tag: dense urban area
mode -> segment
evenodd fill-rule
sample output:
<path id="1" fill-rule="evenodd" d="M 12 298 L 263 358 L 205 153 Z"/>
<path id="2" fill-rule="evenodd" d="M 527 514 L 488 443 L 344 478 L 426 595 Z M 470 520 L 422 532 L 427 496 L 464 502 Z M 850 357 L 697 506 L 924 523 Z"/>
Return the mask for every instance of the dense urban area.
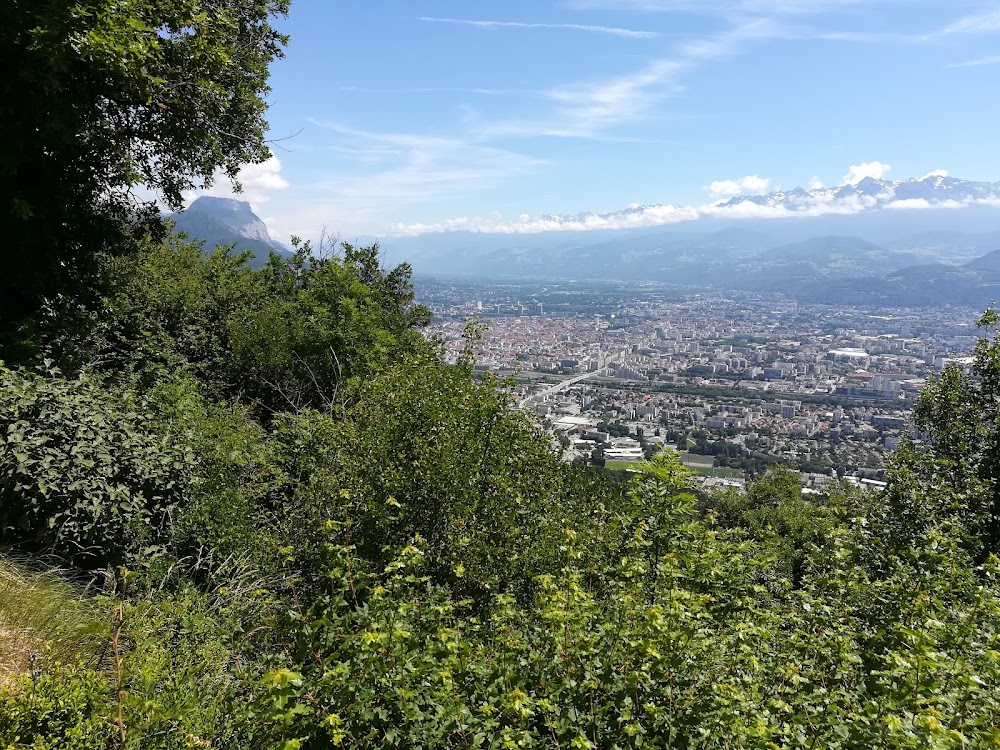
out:
<path id="1" fill-rule="evenodd" d="M 683 295 L 649 284 L 638 290 L 611 286 L 588 290 L 586 283 L 560 287 L 520 284 L 483 284 L 435 279 L 419 287 L 435 316 L 429 335 L 442 339 L 452 359 L 461 353 L 466 325 L 473 320 L 483 327 L 476 351 L 476 370 L 517 379 L 517 405 L 538 415 L 539 423 L 563 446 L 566 460 L 582 460 L 613 469 L 626 469 L 668 445 L 677 448 L 704 485 L 742 486 L 746 479 L 780 463 L 799 469 L 807 492 L 839 479 L 862 485 L 882 486 L 884 459 L 906 434 L 918 441 L 923 437 L 912 423 L 912 406 L 929 378 L 951 363 L 970 368 L 977 335 L 974 311 L 962 308 L 869 310 L 804 304 L 777 297 L 743 294 Z"/>

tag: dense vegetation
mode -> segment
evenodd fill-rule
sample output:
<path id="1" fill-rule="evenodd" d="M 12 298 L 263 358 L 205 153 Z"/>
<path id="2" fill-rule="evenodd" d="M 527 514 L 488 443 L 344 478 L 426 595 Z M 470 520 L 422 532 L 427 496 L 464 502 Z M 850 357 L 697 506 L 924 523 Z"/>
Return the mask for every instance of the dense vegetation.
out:
<path id="1" fill-rule="evenodd" d="M 450 366 L 421 332 L 429 313 L 414 302 L 409 267 L 381 268 L 377 247 L 320 250 L 297 242 L 297 256 L 255 269 L 223 248 L 215 252 L 150 229 L 150 218 L 131 208 L 120 215 L 122 235 L 88 233 L 104 221 L 108 192 L 143 180 L 169 191 L 263 153 L 260 95 L 280 39 L 266 23 L 284 3 L 144 2 L 101 4 L 13 3 L 3 9 L 2 60 L 28 50 L 49 62 L 53 85 L 30 87 L 31 67 L 18 68 L 18 96 L 42 112 L 52 95 L 72 111 L 46 129 L 14 133 L 54 157 L 93 159 L 88 175 L 61 171 L 52 196 L 30 192 L 35 165 L 0 170 L 21 233 L 10 234 L 4 256 L 28 282 L 0 318 L 0 744 L 8 748 L 565 748 L 984 748 L 1000 746 L 1000 348 L 995 311 L 986 312 L 973 374 L 950 369 L 923 394 L 918 420 L 931 441 L 904 445 L 892 462 L 885 492 L 802 497 L 795 475 L 773 468 L 742 493 L 698 494 L 672 451 L 656 456 L 631 480 L 562 462 L 527 417 L 513 411 L 507 383 L 474 379 L 471 354 Z M 204 145 L 200 128 L 168 136 L 170 123 L 153 122 L 172 79 L 207 90 L 187 101 L 222 140 Z M 165 135 L 153 152 L 137 152 L 115 114 Z M 218 53 L 235 39 L 244 40 L 243 80 Z M 58 150 L 82 132 L 101 154 Z M 237 98 L 221 111 L 210 93 L 235 87 Z M 221 137 L 235 125 L 250 139 L 237 147 Z M 118 90 L 139 99 L 124 104 L 107 96 Z M 58 205 L 66 208 L 64 224 L 50 225 Z M 127 28 L 141 41 L 122 46 Z"/>

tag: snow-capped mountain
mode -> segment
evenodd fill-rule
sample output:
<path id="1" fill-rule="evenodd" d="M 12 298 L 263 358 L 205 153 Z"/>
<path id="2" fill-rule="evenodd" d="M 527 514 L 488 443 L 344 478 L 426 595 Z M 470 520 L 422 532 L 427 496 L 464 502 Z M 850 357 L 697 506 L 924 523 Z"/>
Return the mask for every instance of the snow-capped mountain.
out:
<path id="1" fill-rule="evenodd" d="M 814 212 L 828 207 L 832 213 L 839 208 L 851 208 L 859 211 L 883 208 L 914 208 L 1000 202 L 1000 182 L 995 183 L 968 181 L 938 174 L 921 179 L 890 181 L 866 177 L 856 184 L 807 191 L 800 188 L 788 191 L 776 191 L 766 195 L 737 197 L 717 204 L 717 208 L 724 209 L 749 204 L 790 212 Z"/>
<path id="2" fill-rule="evenodd" d="M 449 220 L 441 224 L 397 226 L 397 236 L 432 235 L 467 232 L 483 235 L 541 235 L 547 233 L 654 229 L 686 224 L 688 231 L 699 231 L 707 224 L 762 219 L 850 216 L 879 213 L 881 209 L 897 209 L 886 213 L 906 214 L 928 209 L 945 209 L 975 206 L 1000 207 L 1000 183 L 966 181 L 939 173 L 918 179 L 891 181 L 867 177 L 855 183 L 825 188 L 780 190 L 764 195 L 744 195 L 726 200 L 697 205 L 647 204 L 608 213 L 551 214 L 538 217 L 522 216 L 515 220 L 505 220 L 498 217 Z"/>
<path id="3" fill-rule="evenodd" d="M 382 246 L 392 262 L 411 261 L 417 273 L 469 274 L 491 279 L 520 277 L 664 282 L 682 287 L 728 289 L 789 294 L 803 300 L 849 302 L 853 304 L 985 304 L 1000 296 L 1000 271 L 967 264 L 1000 248 L 1000 182 L 975 182 L 937 174 L 918 179 L 892 181 L 867 177 L 854 184 L 808 190 L 799 188 L 737 198 L 699 206 L 645 205 L 606 214 L 551 215 L 494 228 L 470 226 L 465 230 L 386 238 Z M 987 264 L 995 264 L 997 255 L 989 255 Z"/>

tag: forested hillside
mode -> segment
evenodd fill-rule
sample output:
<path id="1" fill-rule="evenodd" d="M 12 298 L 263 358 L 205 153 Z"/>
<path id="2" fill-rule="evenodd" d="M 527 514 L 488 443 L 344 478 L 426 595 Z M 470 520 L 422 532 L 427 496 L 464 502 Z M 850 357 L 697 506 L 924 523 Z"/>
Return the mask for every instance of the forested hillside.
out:
<path id="1" fill-rule="evenodd" d="M 973 375 L 951 368 L 923 394 L 918 418 L 930 441 L 900 447 L 883 492 L 842 489 L 804 500 L 795 476 L 776 470 L 757 478 L 746 493 L 701 494 L 671 453 L 660 454 L 632 478 L 564 463 L 525 415 L 512 410 L 509 384 L 473 377 L 474 326 L 467 330 L 469 354 L 449 365 L 422 332 L 430 313 L 414 301 L 409 265 L 383 268 L 377 247 L 295 245 L 296 255 L 252 268 L 249 257 L 171 237 L 129 189 L 152 186 L 176 209 L 182 190 L 267 155 L 263 118 L 268 66 L 286 42 L 271 26 L 287 9 L 283 0 L 149 0 L 107 3 L 6 2 L 0 10 L 0 57 L 14 74 L 0 82 L 3 261 L 0 301 L 0 746 L 59 750 L 222 748 L 990 748 L 1000 744 L 1000 318 L 986 312 Z"/>

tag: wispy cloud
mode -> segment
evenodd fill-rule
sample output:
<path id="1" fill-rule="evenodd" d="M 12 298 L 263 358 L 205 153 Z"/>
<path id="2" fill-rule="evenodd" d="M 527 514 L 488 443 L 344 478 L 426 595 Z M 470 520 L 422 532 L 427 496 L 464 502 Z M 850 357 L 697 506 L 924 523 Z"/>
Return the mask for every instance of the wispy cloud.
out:
<path id="1" fill-rule="evenodd" d="M 963 17 L 950 24 L 940 31 L 941 35 L 962 34 L 993 34 L 1000 33 L 1000 6 L 988 11 Z"/>
<path id="2" fill-rule="evenodd" d="M 656 39 L 665 36 L 660 32 L 596 25 L 588 25 L 569 23 L 539 23 L 508 21 L 463 19 L 423 16 L 419 20 L 424 22 L 461 25 L 484 29 L 515 29 L 538 30 L 542 29 L 575 31 L 602 34 L 635 39 Z"/>
<path id="3" fill-rule="evenodd" d="M 818 40 L 860 44 L 919 43 L 946 45 L 948 36 L 1000 32 L 1000 9 L 965 17 L 923 34 L 870 31 L 871 25 L 854 30 L 848 20 L 863 17 L 859 9 L 890 5 L 904 6 L 913 0 L 563 0 L 564 7 L 657 13 L 684 13 L 715 17 L 710 25 L 724 29 L 717 33 L 673 40 L 674 34 L 619 26 L 422 16 L 418 21 L 487 30 L 547 30 L 606 35 L 628 39 L 666 39 L 651 56 L 614 72 L 539 89 L 432 86 L 388 88 L 342 87 L 345 94 L 455 94 L 473 97 L 524 97 L 499 113 L 483 100 L 461 102 L 462 116 L 445 135 L 376 132 L 355 129 L 338 122 L 316 122 L 336 134 L 336 150 L 358 157 L 357 171 L 315 185 L 330 196 L 329 213 L 346 215 L 363 224 L 405 214 L 408 206 L 466 197 L 470 192 L 488 190 L 547 163 L 520 152 L 515 142 L 538 138 L 574 138 L 619 142 L 648 142 L 628 137 L 630 127 L 667 114 L 669 101 L 679 95 L 695 71 L 747 53 L 768 40 Z M 714 200 L 768 189 L 770 181 L 755 174 L 736 180 L 719 180 L 704 188 Z M 643 209 L 639 221 L 667 223 L 712 213 L 714 207 L 669 206 Z M 495 220 L 457 219 L 454 227 L 487 231 L 546 231 L 545 219 L 510 225 Z M 840 184 L 855 184 L 865 177 L 884 177 L 890 167 L 879 162 L 853 165 Z M 953 68 L 1000 63 L 1000 56 L 955 63 Z M 766 209 L 740 203 L 733 211 L 760 212 Z M 972 0 L 958 0 L 952 11 L 958 17 L 961 6 Z M 830 210 L 849 211 L 854 207 L 839 204 Z M 940 0 L 916 0 L 930 4 Z"/>
<path id="4" fill-rule="evenodd" d="M 793 33 L 772 19 L 758 19 L 732 27 L 719 34 L 686 41 L 680 44 L 672 57 L 654 59 L 638 70 L 614 77 L 550 88 L 544 95 L 555 107 L 548 117 L 482 123 L 479 136 L 486 139 L 512 137 L 605 138 L 607 129 L 644 118 L 656 104 L 684 89 L 680 83 L 681 75 L 707 63 L 726 59 L 741 53 L 748 44 L 761 40 L 787 37 Z"/>
<path id="5" fill-rule="evenodd" d="M 609 80 L 565 86 L 548 91 L 549 98 L 557 104 L 561 112 L 573 126 L 590 130 L 599 129 L 609 124 L 632 119 L 646 111 L 652 103 L 660 99 L 669 92 L 669 84 L 688 66 L 683 60 L 655 60 L 638 71 Z"/>
<path id="6" fill-rule="evenodd" d="M 949 68 L 962 68 L 975 67 L 1000 64 L 1000 55 L 996 55 L 994 56 L 986 56 L 973 59 L 948 65 Z"/>
<path id="7" fill-rule="evenodd" d="M 665 13 L 686 13 L 706 15 L 736 15 L 773 16 L 808 15 L 846 10 L 853 7 L 894 2 L 899 0 L 570 0 L 569 6 L 577 9 L 631 11 Z"/>
<path id="8" fill-rule="evenodd" d="M 405 206 L 417 205 L 466 196 L 471 192 L 489 189 L 517 174 L 531 170 L 545 162 L 512 151 L 472 142 L 460 138 L 408 133 L 370 131 L 351 127 L 335 121 L 311 120 L 312 124 L 335 134 L 340 140 L 336 148 L 359 153 L 374 152 L 383 156 L 381 169 L 357 174 L 340 174 L 334 179 L 322 179 L 311 187 L 325 205 L 324 213 L 334 218 L 348 217 L 351 222 L 376 221 Z"/>
<path id="9" fill-rule="evenodd" d="M 397 88 L 380 88 L 353 86 L 341 86 L 338 90 L 345 93 L 376 94 L 418 94 L 451 93 L 493 96 L 538 96 L 544 93 L 533 89 L 513 89 L 478 87 L 419 87 Z"/>
<path id="10" fill-rule="evenodd" d="M 883 32 L 824 31 L 817 31 L 803 34 L 804 37 L 826 41 L 865 44 L 918 44 L 928 42 L 930 37 L 925 34 L 903 34 Z"/>

